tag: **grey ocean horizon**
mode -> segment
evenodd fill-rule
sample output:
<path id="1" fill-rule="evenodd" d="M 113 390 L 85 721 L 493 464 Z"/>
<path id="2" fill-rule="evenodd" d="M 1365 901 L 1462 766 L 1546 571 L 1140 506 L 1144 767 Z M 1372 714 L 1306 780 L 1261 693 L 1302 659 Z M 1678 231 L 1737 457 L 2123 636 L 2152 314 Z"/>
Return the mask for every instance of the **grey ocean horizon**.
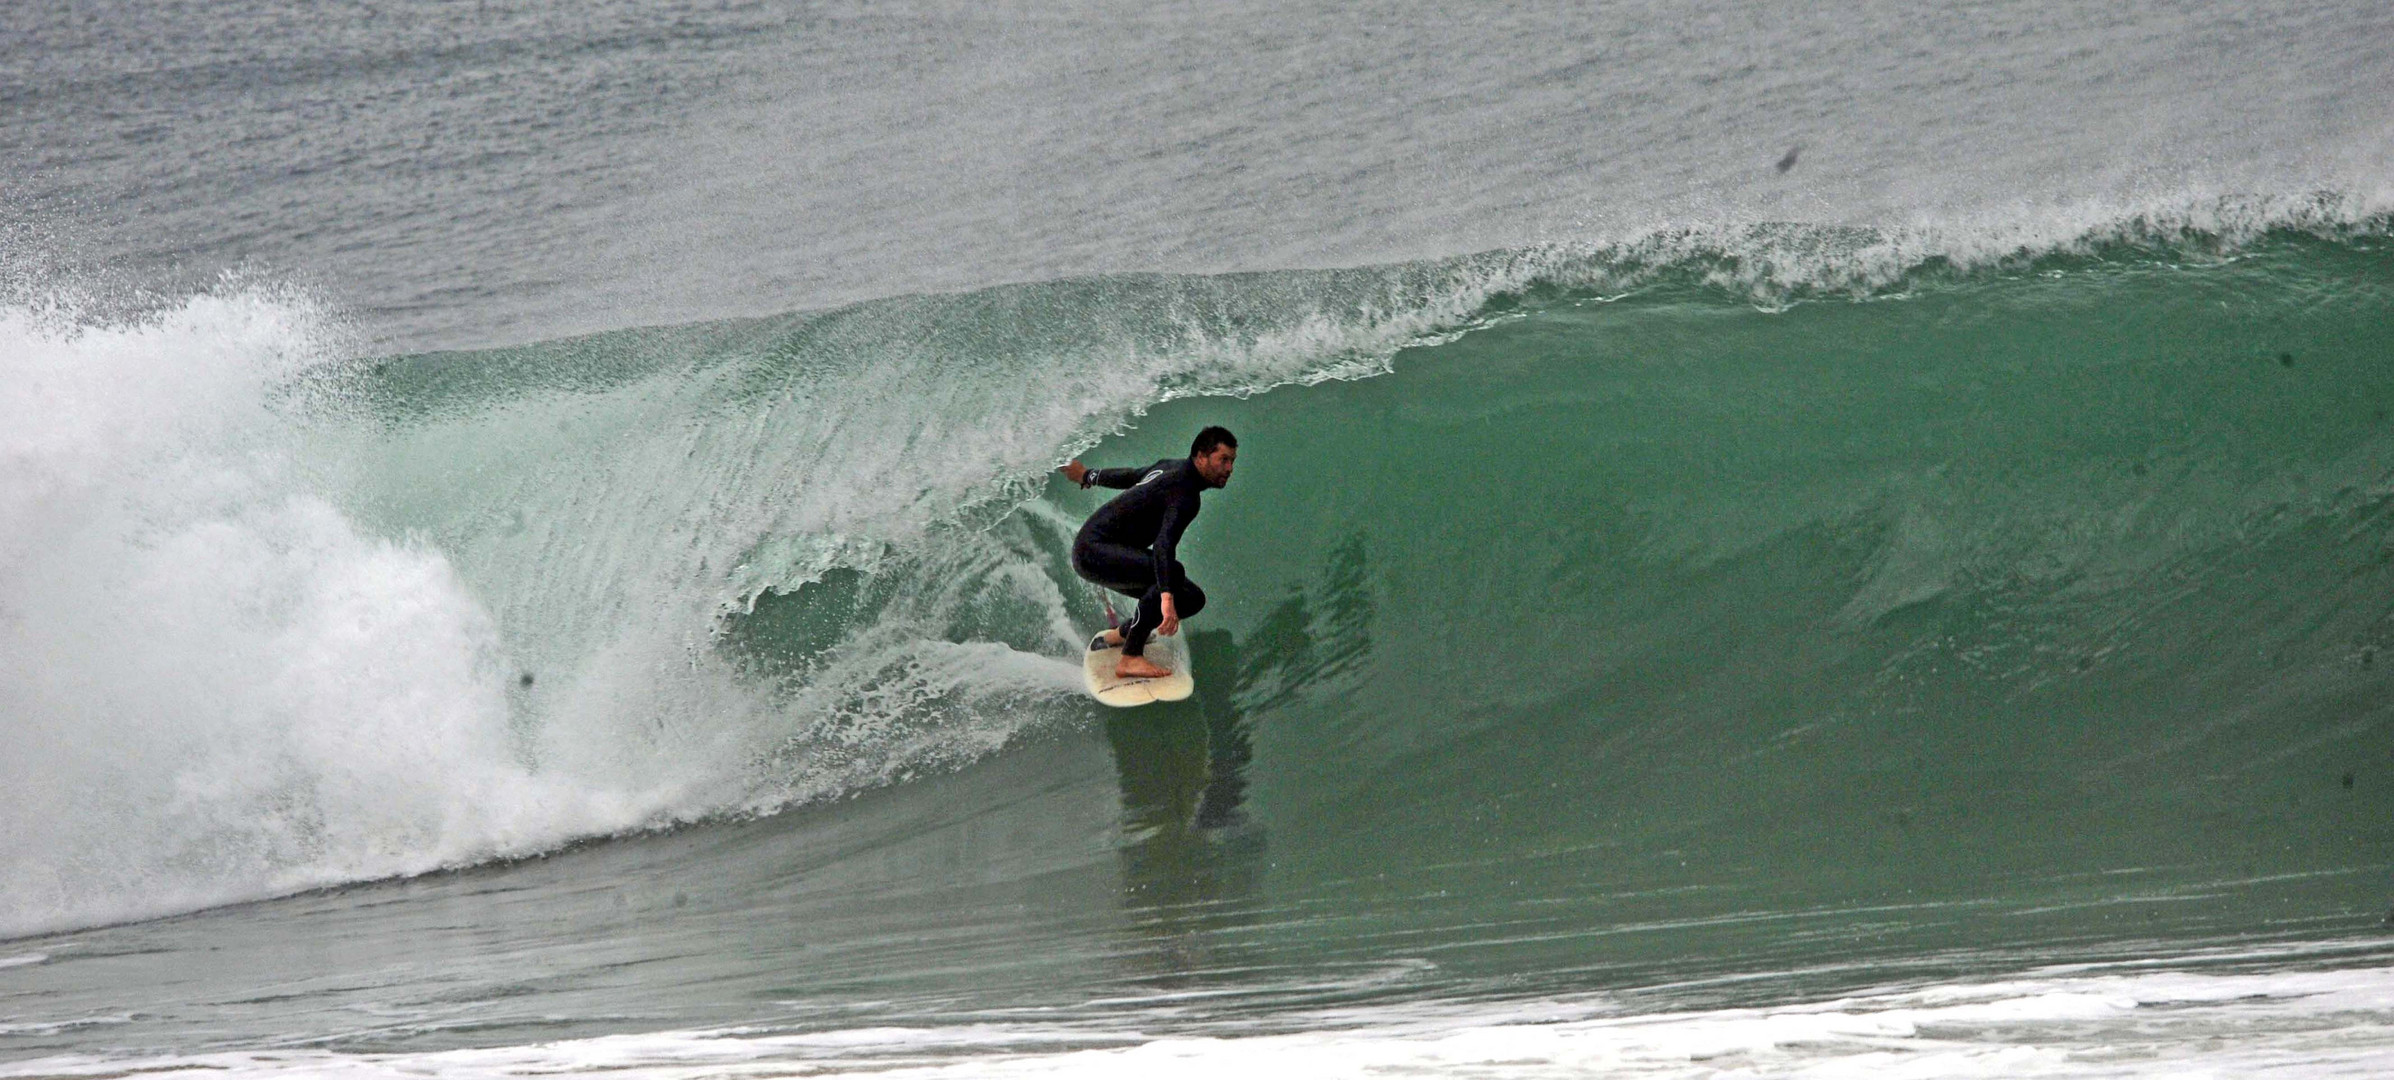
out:
<path id="1" fill-rule="evenodd" d="M 1615 243 L 1660 227 L 1767 222 L 2054 232 L 2210 196 L 2383 191 L 2388 164 L 2383 12 L 2339 4 L 2129 6 L 2098 14 L 2018 2 L 1959 11 L 1890 3 L 1792 15 L 1754 4 L 1639 4 L 1591 15 L 1571 5 L 1506 5 L 1452 12 L 1401 4 L 1296 6 L 719 4 L 298 6 L 243 1 L 149 12 L 107 3 L 25 11 L 8 36 L 18 117 L 6 129 L 12 217 L 60 232 L 71 263 L 147 281 L 207 284 L 221 269 L 249 266 L 319 284 L 398 351 L 522 343 L 597 330 L 809 309 L 897 295 L 1122 272 L 1214 273 L 1401 262 L 1541 243 Z"/>

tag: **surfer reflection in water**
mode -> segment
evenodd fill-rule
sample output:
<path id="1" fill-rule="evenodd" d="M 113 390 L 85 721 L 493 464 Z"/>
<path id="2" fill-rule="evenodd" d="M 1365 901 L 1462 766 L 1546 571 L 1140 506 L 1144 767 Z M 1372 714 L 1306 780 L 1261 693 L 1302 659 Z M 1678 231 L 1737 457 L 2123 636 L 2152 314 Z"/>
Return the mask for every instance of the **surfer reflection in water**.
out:
<path id="1" fill-rule="evenodd" d="M 1196 615 L 1205 604 L 1205 594 L 1187 577 L 1175 554 L 1178 540 L 1199 511 L 1204 489 L 1225 487 L 1234 469 L 1238 444 L 1231 431 L 1212 425 L 1198 432 L 1186 459 L 1165 459 L 1145 468 L 1090 469 L 1077 459 L 1060 468 L 1065 478 L 1085 489 L 1094 485 L 1127 490 L 1097 510 L 1077 533 L 1070 557 L 1075 572 L 1092 583 L 1138 600 L 1131 623 L 1103 634 L 1105 647 L 1121 646 L 1123 652 L 1114 672 L 1118 678 L 1158 678 L 1171 673 L 1142 655 L 1151 634 L 1175 635 L 1182 619 Z"/>
<path id="2" fill-rule="evenodd" d="M 1189 631 L 1186 654 L 1210 676 L 1195 689 L 1192 701 L 1106 711 L 1103 729 L 1117 764 L 1122 809 L 1120 857 L 1126 948 L 1117 953 L 1134 979 L 1159 990 L 1238 984 L 1239 973 L 1257 971 L 1267 960 L 1251 928 L 1263 917 L 1262 886 L 1266 848 L 1264 829 L 1245 812 L 1246 771 L 1254 758 L 1247 723 L 1236 697 L 1251 671 L 1228 630 Z"/>

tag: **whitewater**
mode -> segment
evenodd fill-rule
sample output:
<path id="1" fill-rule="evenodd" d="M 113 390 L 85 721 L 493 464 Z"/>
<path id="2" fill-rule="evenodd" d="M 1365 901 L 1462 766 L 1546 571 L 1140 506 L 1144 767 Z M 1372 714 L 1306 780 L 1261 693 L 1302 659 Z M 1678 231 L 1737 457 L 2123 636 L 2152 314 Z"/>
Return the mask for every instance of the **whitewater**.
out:
<path id="1" fill-rule="evenodd" d="M 2394 708 L 2394 78 L 2387 13 L 2359 5 L 1881 8 L 1799 17 L 1743 5 L 1152 9 L 1117 6 L 388 5 L 342 18 L 262 0 L 156 14 L 116 4 L 23 13 L 0 48 L 0 788 L 0 1075 L 1105 1075 L 1261 1069 L 1336 1075 L 1912 1076 L 2377 1075 L 2394 1062 Z M 1065 555 L 1094 501 L 1053 467 L 1151 462 L 1213 422 L 1240 433 L 1242 467 L 1183 545 L 1213 604 L 1187 630 L 1201 689 L 1186 705 L 1113 712 L 1080 696 L 1077 651 L 1103 612 Z"/>

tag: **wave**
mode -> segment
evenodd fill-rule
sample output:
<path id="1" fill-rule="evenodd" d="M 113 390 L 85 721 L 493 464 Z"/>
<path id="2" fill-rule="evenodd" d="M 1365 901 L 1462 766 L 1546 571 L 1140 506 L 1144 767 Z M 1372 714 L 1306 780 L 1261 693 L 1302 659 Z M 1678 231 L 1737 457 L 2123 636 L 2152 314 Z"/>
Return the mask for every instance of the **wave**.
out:
<path id="1" fill-rule="evenodd" d="M 1448 638 L 1580 643 L 1567 679 L 1596 716 L 1643 717 L 1597 758 L 1675 746 L 1658 716 L 1735 711 L 1727 670 L 1666 660 L 1695 654 L 1838 672 L 1743 734 L 1784 747 L 1868 709 L 1968 711 L 2119 655 L 2134 628 L 2162 622 L 2190 658 L 2197 622 L 2121 596 L 2199 594 L 2203 577 L 2320 530 L 2367 534 L 2382 506 L 2381 441 L 2345 406 L 2376 391 L 2369 367 L 2388 285 L 2383 200 L 2330 194 L 2076 207 L 1887 231 L 1784 224 L 1686 227 L 1395 266 L 1191 277 L 1125 274 L 467 352 L 369 358 L 306 296 L 237 284 L 128 317 L 23 297 L 0 313 L 10 467 L 0 513 L 0 698 L 15 722 L 0 933 L 21 934 L 544 851 L 580 837 L 781 808 L 968 762 L 1038 726 L 1088 722 L 1066 659 L 1096 613 L 1060 556 L 1081 506 L 1040 478 L 1068 454 L 1158 457 L 1200 418 L 1228 418 L 1256 448 L 1199 539 L 1229 602 L 1216 616 L 1252 639 L 1235 680 L 1249 708 L 1316 710 L 1332 741 L 1382 769 L 1473 731 L 1557 725 L 1568 702 L 1453 674 L 1438 692 L 1352 693 L 1366 664 L 1424 664 Z M 2308 692 L 2263 672 L 2223 692 L 2246 705 Z M 2107 760 L 2170 755 L 2170 736 L 2141 726 Z M 2199 668 L 2191 659 L 2121 676 L 2141 694 Z M 2356 602 L 2346 592 L 2310 591 L 2295 622 Z M 2067 432 L 2092 417 L 2116 428 L 2098 455 Z M 2169 344 L 2117 363 L 2123 325 Z M 2374 631 L 2338 625 L 2347 658 L 2373 654 Z M 1957 666 L 2002 676 L 1993 692 L 1937 676 Z M 1441 730 L 1421 711 L 1433 700 L 1473 720 Z M 1539 474 L 1559 467 L 1571 485 L 1559 502 Z M 2297 439 L 2275 425 L 2337 414 Z M 1392 615 L 1433 601 L 1445 622 Z M 1742 612 L 1754 594 L 1800 597 Z M 1540 497 L 1484 498 L 1517 482 Z"/>

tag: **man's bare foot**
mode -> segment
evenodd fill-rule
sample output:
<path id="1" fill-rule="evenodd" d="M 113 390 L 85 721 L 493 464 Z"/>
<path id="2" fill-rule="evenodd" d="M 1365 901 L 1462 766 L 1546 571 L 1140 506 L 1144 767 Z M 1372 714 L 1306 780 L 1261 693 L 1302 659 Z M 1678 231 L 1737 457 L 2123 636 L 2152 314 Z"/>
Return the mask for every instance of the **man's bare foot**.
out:
<path id="1" fill-rule="evenodd" d="M 1124 656 L 1118 663 L 1115 669 L 1116 678 L 1156 678 L 1171 675 L 1170 671 L 1141 656 Z"/>
<path id="2" fill-rule="evenodd" d="M 1122 646 L 1124 640 L 1122 632 L 1117 628 L 1111 628 L 1101 634 L 1105 645 L 1110 648 Z"/>

